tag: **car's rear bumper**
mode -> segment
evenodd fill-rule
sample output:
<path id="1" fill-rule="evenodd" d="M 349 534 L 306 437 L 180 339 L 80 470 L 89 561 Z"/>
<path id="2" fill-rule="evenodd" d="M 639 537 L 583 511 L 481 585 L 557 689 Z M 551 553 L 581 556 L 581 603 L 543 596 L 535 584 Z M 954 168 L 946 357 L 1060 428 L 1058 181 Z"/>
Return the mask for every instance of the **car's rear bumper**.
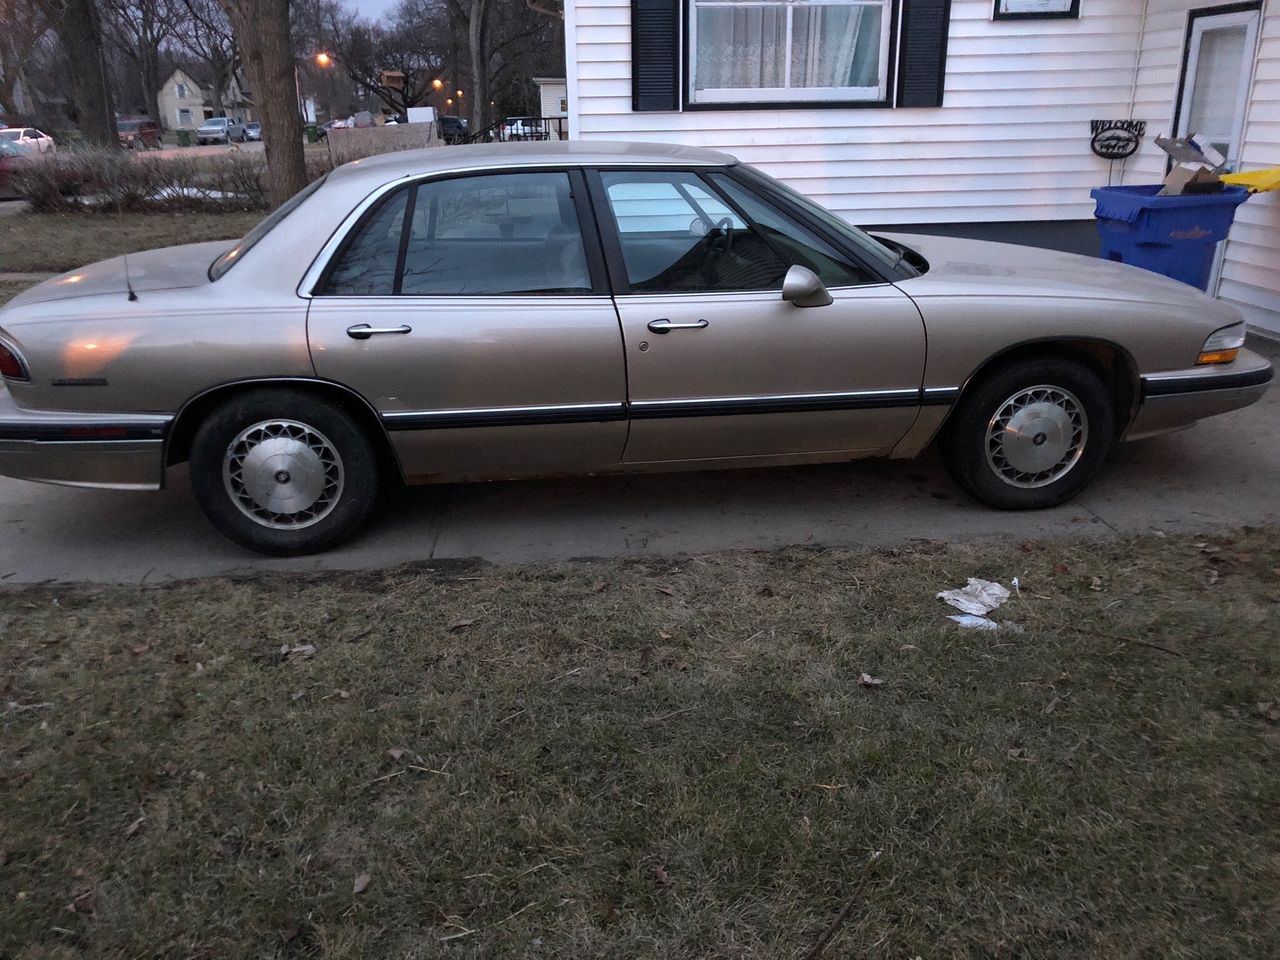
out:
<path id="1" fill-rule="evenodd" d="M 1201 419 L 1251 405 L 1261 399 L 1273 379 L 1274 371 L 1269 360 L 1249 350 L 1242 350 L 1237 360 L 1228 365 L 1207 365 L 1141 377 L 1142 396 L 1140 408 L 1126 435 L 1126 439 L 1137 439 L 1186 427 Z"/>
<path id="2" fill-rule="evenodd" d="M 118 414 L 27 410 L 17 406 L 7 391 L 0 388 L 0 475 L 41 482 L 113 489 L 160 489 L 163 481 L 164 440 L 172 418 L 165 415 L 141 414 Z"/>

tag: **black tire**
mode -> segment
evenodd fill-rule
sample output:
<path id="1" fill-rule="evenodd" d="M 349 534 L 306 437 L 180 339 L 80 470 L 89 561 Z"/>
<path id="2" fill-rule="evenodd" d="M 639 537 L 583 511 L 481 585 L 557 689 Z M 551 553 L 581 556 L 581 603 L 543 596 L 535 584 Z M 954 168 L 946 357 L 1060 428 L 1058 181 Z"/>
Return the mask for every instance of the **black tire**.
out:
<path id="1" fill-rule="evenodd" d="M 190 474 L 194 496 L 213 525 L 233 542 L 260 553 L 283 556 L 320 552 L 344 541 L 359 531 L 374 509 L 380 489 L 379 459 L 370 438 L 343 409 L 327 401 L 296 390 L 258 390 L 239 395 L 214 410 L 198 428 L 191 445 Z M 253 494 L 264 490 L 281 500 L 273 503 Z M 267 507 L 287 505 L 291 510 L 271 514 Z M 229 462 L 233 444 L 240 455 L 238 462 Z M 257 461 L 251 456 L 259 448 Z"/>
<path id="2" fill-rule="evenodd" d="M 1100 376 L 1086 365 L 1064 360 L 1020 360 L 1001 368 L 966 389 L 943 434 L 942 446 L 945 462 L 953 478 L 974 497 L 993 508 L 1009 510 L 1041 509 L 1060 505 L 1077 495 L 1095 478 L 1115 442 L 1115 412 L 1111 393 Z"/>

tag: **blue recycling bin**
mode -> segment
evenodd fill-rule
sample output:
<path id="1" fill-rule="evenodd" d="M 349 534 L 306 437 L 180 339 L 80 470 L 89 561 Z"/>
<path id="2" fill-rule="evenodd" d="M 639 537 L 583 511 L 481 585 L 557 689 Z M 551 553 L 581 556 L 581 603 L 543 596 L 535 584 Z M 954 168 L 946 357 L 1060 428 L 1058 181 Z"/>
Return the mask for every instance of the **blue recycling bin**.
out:
<path id="1" fill-rule="evenodd" d="M 1096 202 L 1095 216 L 1101 240 L 1101 257 L 1133 265 L 1183 282 L 1203 290 L 1207 290 L 1216 244 L 1227 237 L 1237 207 L 1249 197 L 1248 191 L 1240 187 L 1225 187 L 1221 192 L 1157 197 L 1161 184 L 1094 188 L 1090 193 Z"/>

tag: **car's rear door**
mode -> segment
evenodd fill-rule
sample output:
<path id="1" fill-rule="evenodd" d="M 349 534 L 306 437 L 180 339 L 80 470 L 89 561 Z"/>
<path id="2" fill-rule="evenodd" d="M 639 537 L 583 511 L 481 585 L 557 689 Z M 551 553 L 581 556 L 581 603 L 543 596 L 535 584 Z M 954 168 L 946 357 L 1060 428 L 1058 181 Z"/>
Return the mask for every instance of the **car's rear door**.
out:
<path id="1" fill-rule="evenodd" d="M 925 351 L 924 323 L 911 299 L 801 222 L 720 170 L 600 170 L 590 178 L 611 265 L 626 349 L 631 427 L 624 460 L 638 462 L 881 452 L 891 450 L 918 416 Z M 782 279 L 793 263 L 813 268 L 827 284 L 834 302 L 824 307 L 797 307 L 781 299 Z"/>
<path id="2" fill-rule="evenodd" d="M 625 372 L 620 332 L 580 171 L 534 170 L 435 179 L 399 188 L 378 200 L 365 213 L 318 280 L 307 321 L 315 372 L 359 390 L 377 409 L 393 438 L 403 469 L 412 479 L 529 476 L 617 465 L 626 439 Z"/>

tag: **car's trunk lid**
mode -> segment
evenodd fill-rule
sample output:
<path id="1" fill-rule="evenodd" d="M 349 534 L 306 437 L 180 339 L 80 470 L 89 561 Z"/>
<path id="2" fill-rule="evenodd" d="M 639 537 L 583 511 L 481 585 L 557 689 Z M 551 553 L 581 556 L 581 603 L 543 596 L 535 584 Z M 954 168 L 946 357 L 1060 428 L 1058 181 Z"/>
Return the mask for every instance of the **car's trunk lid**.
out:
<path id="1" fill-rule="evenodd" d="M 23 292 L 9 302 L 10 306 L 78 297 L 117 293 L 123 297 L 128 296 L 130 289 L 139 296 L 147 292 L 195 287 L 210 282 L 208 274 L 209 266 L 217 256 L 232 245 L 234 241 L 215 241 L 146 251 L 103 260 L 51 278 Z"/>

